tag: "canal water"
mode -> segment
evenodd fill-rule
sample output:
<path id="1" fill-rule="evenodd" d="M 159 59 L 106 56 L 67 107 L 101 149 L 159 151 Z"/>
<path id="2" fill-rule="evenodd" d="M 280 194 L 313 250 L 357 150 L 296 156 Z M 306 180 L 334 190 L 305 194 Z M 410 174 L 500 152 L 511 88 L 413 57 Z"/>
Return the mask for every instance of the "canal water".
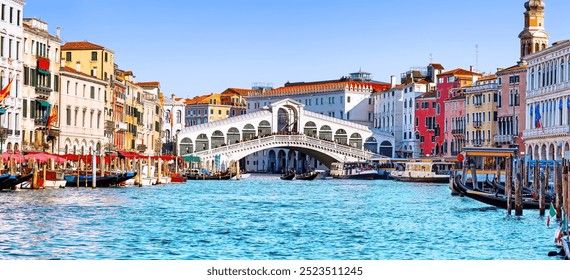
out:
<path id="1" fill-rule="evenodd" d="M 74 188 L 0 193 L 0 258 L 16 260 L 28 259 L 109 260 L 411 260 L 556 260 L 546 254 L 557 249 L 553 241 L 555 227 L 546 227 L 546 217 L 540 217 L 537 210 L 525 210 L 522 217 L 508 216 L 506 210 L 494 208 L 468 198 L 452 196 L 447 184 L 414 184 L 380 180 L 368 181 L 328 179 L 316 181 L 282 181 L 277 176 L 255 175 L 239 181 L 190 181 L 185 184 L 146 187 L 108 188 Z"/>

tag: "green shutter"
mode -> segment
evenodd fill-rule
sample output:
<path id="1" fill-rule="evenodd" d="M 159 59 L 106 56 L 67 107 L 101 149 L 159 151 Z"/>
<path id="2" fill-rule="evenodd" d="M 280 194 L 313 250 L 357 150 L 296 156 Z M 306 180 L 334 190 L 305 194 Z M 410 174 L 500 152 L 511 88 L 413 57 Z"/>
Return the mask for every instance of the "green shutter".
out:
<path id="1" fill-rule="evenodd" d="M 24 85 L 29 85 L 29 69 L 28 67 L 24 67 Z"/>
<path id="2" fill-rule="evenodd" d="M 59 77 L 58 75 L 54 75 L 54 90 L 57 92 L 59 92 Z"/>
<path id="3" fill-rule="evenodd" d="M 37 74 L 35 69 L 30 69 L 31 78 L 32 82 L 31 85 L 35 87 L 36 85 L 37 87 Z"/>
<path id="4" fill-rule="evenodd" d="M 23 118 L 26 118 L 27 116 L 27 103 L 28 103 L 26 99 L 23 99 Z"/>
<path id="5" fill-rule="evenodd" d="M 36 102 L 32 100 L 30 103 L 30 118 L 34 119 L 35 118 L 35 114 Z"/>

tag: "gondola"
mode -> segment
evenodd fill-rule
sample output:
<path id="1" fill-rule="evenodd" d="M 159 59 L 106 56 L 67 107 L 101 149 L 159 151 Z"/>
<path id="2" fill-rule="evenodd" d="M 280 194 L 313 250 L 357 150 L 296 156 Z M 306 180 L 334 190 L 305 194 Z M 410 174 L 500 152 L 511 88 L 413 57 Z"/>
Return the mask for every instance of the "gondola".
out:
<path id="1" fill-rule="evenodd" d="M 314 171 L 312 172 L 300 174 L 297 174 L 295 177 L 296 180 L 313 180 L 317 178 L 320 174 L 320 172 L 316 171 Z"/>
<path id="2" fill-rule="evenodd" d="M 291 180 L 295 179 L 296 175 L 295 172 L 289 172 L 280 176 L 280 179 L 285 180 Z"/>
<path id="3" fill-rule="evenodd" d="M 463 183 L 459 174 L 454 181 L 454 189 L 462 196 L 468 197 L 486 204 L 494 206 L 500 208 L 507 209 L 507 196 L 503 194 L 496 193 L 479 190 L 472 187 L 470 183 L 464 184 Z M 540 209 L 539 201 L 538 201 L 531 197 L 532 198 L 523 197 L 523 209 Z M 513 196 L 511 198 L 511 208 L 515 209 L 515 200 Z M 547 199 L 545 203 L 545 208 L 550 208 L 550 200 Z"/>
<path id="4" fill-rule="evenodd" d="M 28 181 L 32 178 L 34 173 L 32 172 L 31 172 L 26 175 L 12 175 L 6 174 L 8 175 L 7 179 L 5 175 L 0 176 L 0 190 L 5 191 L 14 190 L 18 184 Z"/>
<path id="5" fill-rule="evenodd" d="M 93 176 L 79 176 L 79 185 L 78 182 L 78 176 L 74 175 L 65 175 L 64 177 L 66 181 L 66 187 L 77 187 L 78 185 L 81 187 L 87 186 L 88 187 L 92 187 L 93 183 Z M 97 176 L 95 181 L 96 187 L 105 187 L 116 186 L 117 178 L 118 180 L 118 175 L 108 175 L 103 177 Z"/>
<path id="6" fill-rule="evenodd" d="M 229 180 L 236 174 L 228 173 L 223 173 L 219 174 L 187 174 L 187 180 Z"/>
<path id="7" fill-rule="evenodd" d="M 127 181 L 128 180 L 135 177 L 137 174 L 137 172 L 124 172 L 126 173 L 122 173 L 118 174 L 116 180 L 115 185 L 120 185 Z"/>

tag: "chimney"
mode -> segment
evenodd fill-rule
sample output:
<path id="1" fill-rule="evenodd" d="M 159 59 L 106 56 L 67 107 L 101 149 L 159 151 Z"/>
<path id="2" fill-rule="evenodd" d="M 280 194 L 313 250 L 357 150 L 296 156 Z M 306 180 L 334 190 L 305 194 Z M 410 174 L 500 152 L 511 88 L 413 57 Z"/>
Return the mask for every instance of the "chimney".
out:
<path id="1" fill-rule="evenodd" d="M 171 94 L 171 99 L 173 99 L 174 101 L 175 95 L 176 94 Z"/>
<path id="2" fill-rule="evenodd" d="M 81 65 L 80 61 L 77 61 L 76 64 L 76 70 L 77 72 L 81 72 Z"/>
<path id="3" fill-rule="evenodd" d="M 475 68 L 474 70 L 474 66 L 470 66 L 470 71 L 473 72 L 474 72 Z"/>
<path id="4" fill-rule="evenodd" d="M 57 27 L 56 30 L 56 36 L 59 40 L 61 31 L 60 27 Z"/>
<path id="5" fill-rule="evenodd" d="M 396 85 L 396 76 L 394 75 L 392 75 L 390 79 L 391 88 L 394 88 Z"/>

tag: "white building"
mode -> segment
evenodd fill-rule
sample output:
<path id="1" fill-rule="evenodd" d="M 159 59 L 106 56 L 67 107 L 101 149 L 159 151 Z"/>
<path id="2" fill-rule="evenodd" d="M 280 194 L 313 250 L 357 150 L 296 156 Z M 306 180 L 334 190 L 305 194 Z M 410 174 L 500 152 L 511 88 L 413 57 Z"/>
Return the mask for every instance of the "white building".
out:
<path id="1" fill-rule="evenodd" d="M 9 150 L 20 150 L 21 140 L 22 97 L 23 69 L 23 11 L 24 1 L 14 0 L 0 0 L 1 9 L 0 14 L 0 89 L 3 89 L 7 86 L 9 81 L 13 79 L 10 95 L 4 99 L 0 106 L 0 151 Z"/>
<path id="2" fill-rule="evenodd" d="M 560 159 L 570 150 L 570 39 L 554 43 L 551 47 L 529 55 L 524 58 L 528 63 L 527 72 L 526 111 L 526 126 L 523 136 L 525 140 L 526 154 L 533 159 L 545 160 Z"/>
<path id="3" fill-rule="evenodd" d="M 163 153 L 168 153 L 177 154 L 178 151 L 175 150 L 178 134 L 185 126 L 185 122 L 186 118 L 185 113 L 186 112 L 185 107 L 184 99 L 179 98 L 177 99 L 174 94 L 170 98 L 164 97 L 163 108 L 164 112 L 163 119 L 162 133 Z"/>
<path id="4" fill-rule="evenodd" d="M 58 109 L 59 101 L 59 79 L 60 57 L 61 42 L 59 34 L 59 27 L 55 36 L 48 33 L 48 24 L 38 19 L 37 18 L 24 19 L 23 60 L 23 104 L 21 128 L 22 144 L 22 150 L 27 151 L 42 151 L 50 146 L 55 149 L 54 143 L 58 141 L 57 137 L 47 137 L 46 125 L 48 116 L 51 114 L 52 108 Z"/>
<path id="5" fill-rule="evenodd" d="M 359 71 L 336 80 L 309 82 L 286 83 L 282 88 L 262 88 L 249 94 L 246 100 L 247 113 L 259 111 L 277 102 L 288 98 L 296 101 L 304 105 L 304 110 L 368 127 L 374 130 L 373 134 L 385 136 L 385 132 L 374 129 L 374 116 L 373 93 L 389 88 L 391 84 L 373 81 L 370 73 Z M 312 168 L 327 169 L 324 165 L 313 157 L 300 152 L 287 149 L 270 149 L 254 153 L 247 157 L 245 163 L 247 170 L 259 172 L 281 172 L 272 162 L 281 155 L 290 155 L 291 158 L 311 164 Z M 323 139 L 328 138 L 339 143 L 349 143 L 351 136 L 343 129 L 334 129 L 329 125 L 318 126 L 314 123 L 304 128 L 305 134 Z M 381 137 L 371 137 L 363 139 L 363 148 L 391 157 L 393 156 L 393 141 L 387 141 L 377 142 Z M 284 134 L 297 129 L 288 125 L 296 122 L 292 120 L 277 129 Z M 287 119 L 289 117 L 280 113 L 279 119 Z"/>
<path id="6" fill-rule="evenodd" d="M 61 97 L 59 101 L 60 107 L 59 120 L 60 134 L 57 152 L 60 154 L 90 154 L 94 151 L 102 152 L 104 146 L 108 141 L 104 134 L 104 128 L 105 90 L 107 86 L 107 82 L 92 76 L 86 74 L 69 67 L 62 67 L 60 70 L 61 84 Z"/>

